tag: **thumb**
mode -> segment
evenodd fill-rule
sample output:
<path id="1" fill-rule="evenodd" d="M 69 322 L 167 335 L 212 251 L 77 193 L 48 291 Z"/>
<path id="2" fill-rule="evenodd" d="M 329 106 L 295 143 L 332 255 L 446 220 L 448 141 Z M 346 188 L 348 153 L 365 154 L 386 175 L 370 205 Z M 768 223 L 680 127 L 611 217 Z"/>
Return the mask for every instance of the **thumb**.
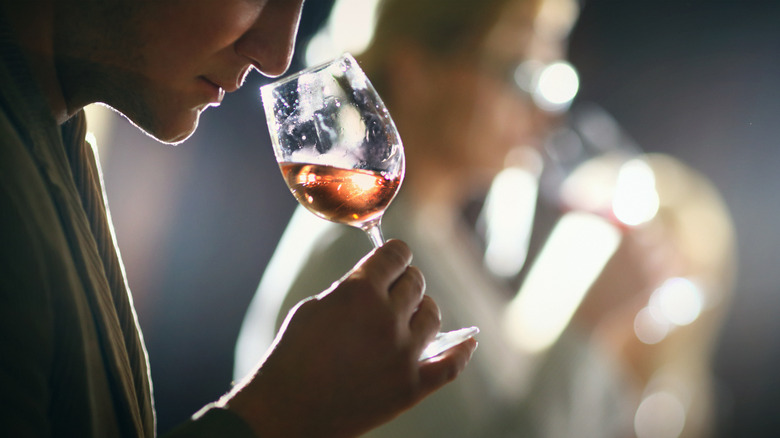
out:
<path id="1" fill-rule="evenodd" d="M 447 350 L 439 355 L 421 362 L 419 370 L 420 382 L 420 390 L 419 399 L 423 398 L 455 379 L 465 368 L 478 344 L 474 338 L 470 338 L 465 341 Z"/>

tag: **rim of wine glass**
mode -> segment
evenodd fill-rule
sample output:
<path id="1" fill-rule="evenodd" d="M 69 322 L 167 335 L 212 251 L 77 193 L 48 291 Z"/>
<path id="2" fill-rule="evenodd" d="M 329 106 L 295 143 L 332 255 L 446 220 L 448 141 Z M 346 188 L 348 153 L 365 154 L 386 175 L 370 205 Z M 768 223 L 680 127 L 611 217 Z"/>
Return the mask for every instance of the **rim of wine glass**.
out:
<path id="1" fill-rule="evenodd" d="M 365 74 L 360 67 L 353 55 L 348 52 L 346 52 L 341 55 L 328 61 L 312 66 L 306 68 L 275 81 L 264 85 L 260 87 L 260 90 L 276 88 L 281 85 L 297 79 L 301 76 L 321 71 L 340 61 L 345 60 L 357 67 L 365 77 Z"/>
<path id="2" fill-rule="evenodd" d="M 352 54 L 348 52 L 344 52 L 340 56 L 313 66 L 309 67 L 273 82 L 267 84 L 260 87 L 262 103 L 267 115 L 270 109 L 269 105 L 272 98 L 273 90 L 298 78 L 308 74 L 317 73 L 326 69 L 338 62 L 345 61 L 346 67 L 350 67 L 350 64 L 361 77 L 360 78 L 373 93 L 382 109 L 380 115 L 391 128 L 394 133 L 395 144 L 400 148 L 401 154 L 401 164 L 398 169 L 403 179 L 405 168 L 405 155 L 403 143 L 395 123 L 381 97 L 376 90 L 368 77 Z M 274 119 L 266 116 L 266 120 L 269 126 L 275 155 L 277 150 L 276 147 L 277 142 L 273 139 L 276 135 L 274 127 L 278 122 Z M 265 97 L 269 98 L 268 102 Z"/>

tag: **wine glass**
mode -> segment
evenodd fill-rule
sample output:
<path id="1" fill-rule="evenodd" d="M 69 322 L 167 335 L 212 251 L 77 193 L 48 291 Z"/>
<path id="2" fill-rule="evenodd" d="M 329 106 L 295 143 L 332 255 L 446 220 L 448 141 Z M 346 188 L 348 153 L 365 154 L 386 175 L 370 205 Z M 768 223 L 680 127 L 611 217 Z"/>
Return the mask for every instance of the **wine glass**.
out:
<path id="1" fill-rule="evenodd" d="M 626 233 L 652 220 L 658 211 L 659 201 L 653 170 L 643 158 L 641 150 L 608 113 L 595 104 L 580 103 L 569 111 L 566 124 L 552 133 L 545 145 L 547 164 L 540 184 L 542 195 L 560 208 L 561 216 L 554 224 L 526 275 L 519 292 L 507 308 L 506 314 L 513 340 L 518 347 L 534 353 L 546 350 L 557 341 L 622 243 Z M 613 306 L 604 305 L 600 309 L 611 311 Z"/>
<path id="2" fill-rule="evenodd" d="M 364 73 L 350 54 L 345 54 L 335 60 L 305 70 L 276 82 L 261 87 L 261 94 L 275 155 L 286 183 L 299 203 L 316 215 L 327 220 L 352 226 L 364 230 L 375 248 L 385 244 L 381 228 L 382 215 L 400 188 L 404 176 L 405 160 L 401 139 L 386 107 Z M 425 348 L 420 360 L 432 357 L 464 341 L 478 332 L 476 326 L 439 334 L 434 341 Z"/>

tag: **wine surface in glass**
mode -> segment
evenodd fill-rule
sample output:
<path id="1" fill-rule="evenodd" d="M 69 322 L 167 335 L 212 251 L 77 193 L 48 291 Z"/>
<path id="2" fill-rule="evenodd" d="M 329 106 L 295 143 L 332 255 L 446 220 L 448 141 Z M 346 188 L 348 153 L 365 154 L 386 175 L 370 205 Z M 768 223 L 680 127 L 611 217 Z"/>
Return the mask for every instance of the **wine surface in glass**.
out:
<path id="1" fill-rule="evenodd" d="M 298 201 L 306 208 L 324 219 L 360 228 L 364 224 L 378 219 L 395 196 L 401 181 L 400 176 L 388 178 L 380 172 L 355 169 L 348 169 L 324 165 L 305 163 L 282 162 L 279 166 L 289 188 Z"/>

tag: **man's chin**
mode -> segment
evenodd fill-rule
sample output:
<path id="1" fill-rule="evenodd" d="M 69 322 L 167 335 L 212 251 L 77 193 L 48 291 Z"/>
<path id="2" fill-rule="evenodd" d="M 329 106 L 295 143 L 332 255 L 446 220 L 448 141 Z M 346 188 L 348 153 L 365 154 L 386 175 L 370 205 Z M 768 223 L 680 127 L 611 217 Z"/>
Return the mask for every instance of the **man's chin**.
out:
<path id="1" fill-rule="evenodd" d="M 174 134 L 170 136 L 165 136 L 151 135 L 156 139 L 162 143 L 167 144 L 176 145 L 181 143 L 185 141 L 192 136 L 195 131 L 197 126 L 197 121 L 195 125 L 190 129 L 186 131 L 179 132 L 178 134 Z"/>
<path id="2" fill-rule="evenodd" d="M 201 110 L 194 110 L 185 116 L 179 117 L 173 120 L 169 119 L 159 118 L 155 120 L 147 120 L 146 123 L 137 123 L 129 117 L 126 117 L 129 121 L 149 136 L 162 143 L 174 145 L 182 143 L 190 137 L 197 129 Z"/>

